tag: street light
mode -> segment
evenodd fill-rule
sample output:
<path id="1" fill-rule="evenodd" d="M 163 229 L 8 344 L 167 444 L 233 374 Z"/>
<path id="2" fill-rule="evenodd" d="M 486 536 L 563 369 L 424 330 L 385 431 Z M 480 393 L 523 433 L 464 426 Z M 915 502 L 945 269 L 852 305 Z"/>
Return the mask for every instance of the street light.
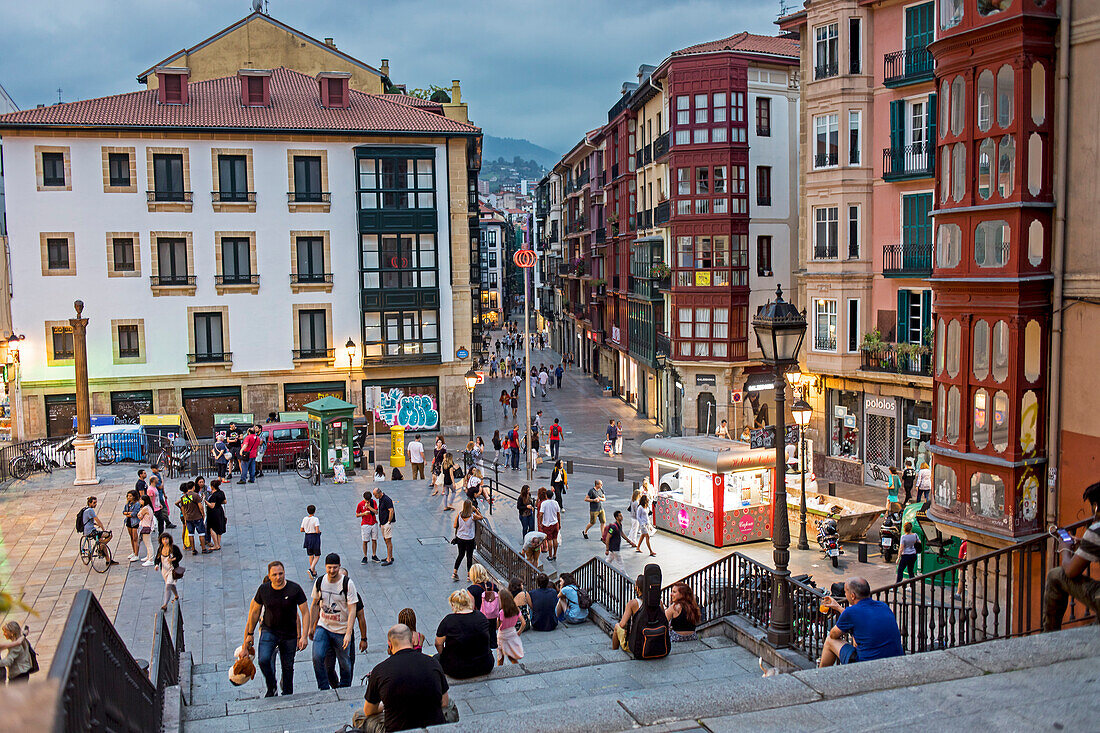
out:
<path id="1" fill-rule="evenodd" d="M 776 299 L 760 307 L 753 321 L 753 328 L 765 363 L 772 367 L 775 375 L 776 427 L 775 491 L 774 496 L 773 558 L 775 566 L 771 617 L 767 633 L 769 643 L 776 647 L 790 646 L 791 630 L 791 601 L 787 583 L 790 573 L 788 566 L 790 542 L 785 483 L 785 419 L 784 408 L 786 381 L 783 375 L 790 366 L 795 364 L 806 330 L 806 319 L 793 304 L 783 300 L 781 286 L 777 286 Z"/>
<path id="2" fill-rule="evenodd" d="M 348 362 L 349 380 L 351 379 L 352 373 L 353 362 L 355 351 L 355 343 L 349 336 L 349 338 L 345 345 L 345 350 L 348 357 Z"/>
<path id="3" fill-rule="evenodd" d="M 798 550 L 809 550 L 806 528 L 806 456 L 805 429 L 809 422 L 812 412 L 812 406 L 801 398 L 792 407 L 792 415 L 799 428 L 800 446 L 799 458 L 801 481 L 800 514 L 800 532 L 798 544 Z"/>
<path id="4" fill-rule="evenodd" d="M 475 440 L 474 431 L 475 422 L 474 421 L 474 391 L 479 377 L 477 372 L 471 368 L 464 374 L 464 381 L 469 394 L 470 404 L 470 411 L 471 425 L 470 438 L 471 442 Z"/>

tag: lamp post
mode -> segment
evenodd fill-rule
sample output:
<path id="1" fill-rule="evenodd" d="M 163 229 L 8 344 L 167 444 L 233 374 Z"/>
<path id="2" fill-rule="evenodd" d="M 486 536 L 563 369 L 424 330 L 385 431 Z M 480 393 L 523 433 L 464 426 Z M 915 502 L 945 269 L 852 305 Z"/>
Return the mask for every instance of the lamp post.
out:
<path id="1" fill-rule="evenodd" d="M 76 463 L 76 473 L 74 485 L 95 485 L 101 481 L 96 474 L 95 447 L 96 440 L 91 436 L 86 333 L 89 320 L 81 315 L 85 304 L 78 300 L 74 302 L 76 317 L 69 320 L 73 335 L 77 430 L 77 435 L 72 444 Z"/>
<path id="2" fill-rule="evenodd" d="M 22 424 L 22 412 L 20 402 L 18 373 L 20 344 L 25 339 L 25 335 L 12 332 L 2 341 L 7 347 L 4 370 L 6 396 L 8 400 L 10 413 L 10 430 L 9 439 L 13 442 L 23 435 Z"/>
<path id="3" fill-rule="evenodd" d="M 800 532 L 797 546 L 799 550 L 809 550 L 806 527 L 807 510 L 806 505 L 806 454 L 805 429 L 809 422 L 812 412 L 812 407 L 801 397 L 792 406 L 792 415 L 799 428 L 800 447 L 799 452 L 799 463 L 801 478 L 800 516 Z"/>
<path id="4" fill-rule="evenodd" d="M 478 379 L 478 375 L 476 371 L 471 368 L 464 374 L 464 381 L 469 394 L 470 406 L 470 417 L 471 421 L 470 432 L 470 438 L 471 442 L 475 440 L 474 431 L 475 431 L 474 412 L 474 392 Z"/>
<path id="5" fill-rule="evenodd" d="M 785 484 L 785 416 L 784 411 L 786 381 L 783 373 L 795 363 L 806 331 L 806 319 L 793 304 L 783 300 L 781 286 L 777 286 L 775 301 L 770 301 L 759 308 L 753 322 L 754 331 L 765 362 L 773 368 L 775 375 L 776 429 L 775 489 L 774 494 L 773 559 L 775 564 L 771 616 L 767 634 L 769 643 L 776 647 L 790 646 L 792 607 L 788 590 L 790 541 Z"/>

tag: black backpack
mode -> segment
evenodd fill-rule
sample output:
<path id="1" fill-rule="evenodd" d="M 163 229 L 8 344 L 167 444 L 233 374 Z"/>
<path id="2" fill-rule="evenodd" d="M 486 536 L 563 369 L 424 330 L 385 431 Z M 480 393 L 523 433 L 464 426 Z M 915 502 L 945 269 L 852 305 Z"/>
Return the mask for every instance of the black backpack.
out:
<path id="1" fill-rule="evenodd" d="M 32 674 L 39 671 L 40 667 L 37 654 L 25 635 L 24 639 L 31 658 L 31 666 L 27 674 Z"/>
<path id="2" fill-rule="evenodd" d="M 84 519 L 83 519 L 85 511 L 88 507 L 87 506 L 78 510 L 75 518 L 75 522 L 76 532 L 82 534 L 84 530 Z"/>
<path id="3" fill-rule="evenodd" d="M 581 609 L 586 610 L 590 608 L 593 604 L 591 597 L 587 591 L 578 587 L 576 587 L 578 599 L 578 604 Z"/>
<path id="4" fill-rule="evenodd" d="M 632 615 L 628 632 L 630 653 L 637 660 L 664 658 L 671 652 L 671 642 L 669 630 L 669 622 L 665 615 L 660 599 L 661 591 L 661 573 L 660 566 L 653 564 L 647 564 L 643 574 L 643 590 L 640 609 Z"/>
<path id="5" fill-rule="evenodd" d="M 348 598 L 348 594 L 349 576 L 345 574 L 343 578 L 341 593 L 346 602 Z M 316 580 L 314 589 L 317 594 L 322 593 L 320 588 L 322 579 L 326 576 L 320 575 Z M 356 598 L 359 598 L 358 593 Z"/>

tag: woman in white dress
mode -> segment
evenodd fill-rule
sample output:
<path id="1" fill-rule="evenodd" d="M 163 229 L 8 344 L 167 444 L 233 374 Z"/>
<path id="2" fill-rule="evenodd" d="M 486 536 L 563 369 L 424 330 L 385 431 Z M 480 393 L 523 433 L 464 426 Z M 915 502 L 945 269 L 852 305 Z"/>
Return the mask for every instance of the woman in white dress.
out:
<path id="1" fill-rule="evenodd" d="M 640 535 L 637 544 L 636 552 L 642 552 L 641 547 L 643 540 L 649 550 L 650 556 L 657 556 L 653 550 L 650 538 L 653 529 L 650 522 L 649 507 L 649 497 L 644 495 L 639 498 L 638 505 L 635 512 L 635 520 L 639 528 Z"/>

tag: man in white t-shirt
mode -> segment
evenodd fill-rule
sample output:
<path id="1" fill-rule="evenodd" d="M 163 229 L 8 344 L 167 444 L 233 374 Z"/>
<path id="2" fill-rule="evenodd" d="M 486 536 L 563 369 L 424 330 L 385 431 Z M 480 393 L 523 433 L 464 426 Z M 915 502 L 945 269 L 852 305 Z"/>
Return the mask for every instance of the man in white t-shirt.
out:
<path id="1" fill-rule="evenodd" d="M 538 508 L 539 529 L 546 534 L 547 552 L 547 559 L 552 561 L 556 559 L 560 521 L 560 508 L 558 503 L 550 496 Z"/>
<path id="2" fill-rule="evenodd" d="M 539 372 L 538 379 L 539 384 L 541 389 L 541 394 L 544 399 L 547 393 L 546 387 L 549 380 L 549 376 L 547 371 L 544 369 Z"/>
<path id="3" fill-rule="evenodd" d="M 354 583 L 345 575 L 341 575 L 341 560 L 337 553 L 329 553 L 325 559 L 325 574 L 316 580 L 313 587 L 309 635 L 312 640 L 312 660 L 319 690 L 330 690 L 325 658 L 330 651 L 334 652 L 339 669 L 339 687 L 350 687 L 352 678 L 351 648 L 353 637 L 353 627 L 356 616 L 357 592 Z"/>
<path id="4" fill-rule="evenodd" d="M 406 445 L 406 453 L 413 470 L 412 479 L 416 478 L 425 479 L 425 473 L 424 448 L 421 441 L 421 437 L 418 433 L 411 442 Z"/>

